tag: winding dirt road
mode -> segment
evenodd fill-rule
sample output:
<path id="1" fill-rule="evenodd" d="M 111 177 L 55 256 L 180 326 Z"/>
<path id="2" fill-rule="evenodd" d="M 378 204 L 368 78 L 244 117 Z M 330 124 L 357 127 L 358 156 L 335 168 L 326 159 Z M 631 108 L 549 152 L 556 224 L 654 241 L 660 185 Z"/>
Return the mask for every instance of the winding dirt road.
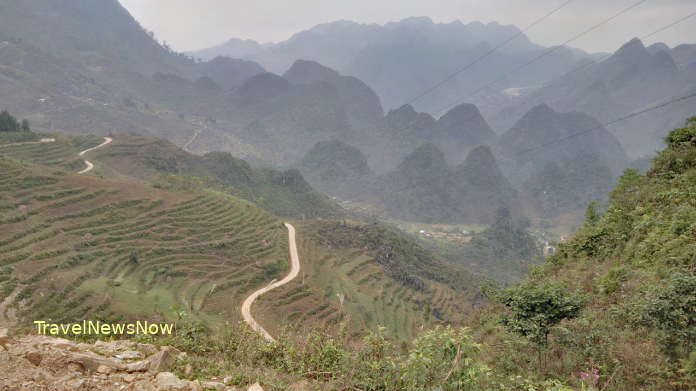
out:
<path id="1" fill-rule="evenodd" d="M 114 140 L 110 137 L 104 137 L 104 142 L 99 145 L 85 150 L 79 153 L 79 156 L 82 157 L 87 153 L 105 146 L 111 143 Z M 94 164 L 89 161 L 85 159 L 84 161 L 86 165 L 86 168 L 76 174 L 84 174 L 94 169 Z"/>
<path id="2" fill-rule="evenodd" d="M 252 293 L 244 302 L 241 309 L 244 320 L 251 328 L 263 336 L 267 340 L 271 342 L 275 342 L 274 338 L 255 320 L 251 314 L 251 307 L 254 301 L 263 294 L 288 283 L 295 279 L 299 275 L 300 269 L 300 263 L 297 249 L 295 228 L 290 223 L 285 223 L 289 236 L 289 245 L 291 264 L 291 269 L 288 275 L 283 279 L 279 281 L 273 281 L 267 286 Z"/>
<path id="3" fill-rule="evenodd" d="M 200 130 L 195 131 L 193 137 L 181 148 L 186 151 L 191 152 L 189 149 L 190 145 L 194 143 L 194 142 L 201 133 L 202 133 L 203 129 L 198 129 Z"/>

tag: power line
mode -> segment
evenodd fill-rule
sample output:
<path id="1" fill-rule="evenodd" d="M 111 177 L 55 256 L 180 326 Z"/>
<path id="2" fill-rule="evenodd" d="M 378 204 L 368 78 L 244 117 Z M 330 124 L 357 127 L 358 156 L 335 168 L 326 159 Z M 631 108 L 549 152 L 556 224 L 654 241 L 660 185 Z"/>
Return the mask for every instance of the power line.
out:
<path id="1" fill-rule="evenodd" d="M 691 18 L 696 16 L 696 11 L 671 23 L 639 38 L 644 41 L 654 36 Z M 589 67 L 598 64 L 614 55 L 610 53 L 605 55 L 594 61 L 591 61 L 580 66 L 564 74 L 563 77 L 566 77 Z M 553 83 L 549 83 L 545 87 L 556 85 Z"/>
<path id="2" fill-rule="evenodd" d="M 584 36 L 600 28 L 628 12 L 647 2 L 649 0 L 639 0 L 639 1 L 626 8 L 623 9 L 610 17 L 574 36 L 573 37 L 557 46 L 550 48 L 522 65 L 506 73 L 501 77 L 493 81 L 488 83 L 464 97 L 467 98 L 474 96 L 494 84 L 506 79 L 510 75 L 519 71 L 529 66 Z M 440 110 L 435 112 L 437 114 L 457 106 L 458 104 L 453 105 L 449 105 Z"/>
<path id="3" fill-rule="evenodd" d="M 676 21 L 645 36 L 640 39 L 647 39 L 664 31 L 691 18 L 695 16 L 696 16 L 696 12 L 693 13 L 688 15 Z"/>
<path id="4" fill-rule="evenodd" d="M 567 0 L 559 6 L 535 21 L 508 39 L 502 42 L 495 47 L 465 66 L 461 68 L 433 86 L 424 91 L 417 96 L 409 100 L 406 104 L 411 104 L 419 100 L 453 79 L 459 75 L 493 54 L 506 45 L 523 35 L 534 27 L 541 23 L 567 6 L 576 0 Z M 264 118 L 265 117 L 258 118 L 247 125 L 249 126 L 262 120 L 272 118 L 286 111 L 281 111 L 279 112 L 275 112 Z M 414 124 L 409 124 L 405 129 L 409 129 Z"/>
<path id="5" fill-rule="evenodd" d="M 561 49 L 565 46 L 594 31 L 632 10 L 647 2 L 649 0 L 641 0 L 628 7 L 621 10 L 610 17 L 594 25 L 569 39 L 557 46 L 550 48 L 526 63 L 505 74 L 500 78 L 488 83 L 465 97 L 475 96 L 474 95 L 494 84 L 504 79 L 511 74 L 519 71 L 553 53 Z M 591 132 L 605 126 L 629 119 L 634 117 L 666 106 L 674 103 L 696 97 L 696 93 L 688 96 L 675 99 L 661 105 L 637 112 L 592 129 L 562 138 L 535 148 L 534 150 L 584 134 Z M 444 81 L 426 91 L 411 101 L 414 101 L 426 95 L 442 85 L 460 73 L 468 69 L 508 43 L 517 38 L 519 34 L 498 45 L 493 51 L 491 51 L 482 58 L 474 60 L 474 64 L 467 65 L 456 73 L 451 75 Z M 647 35 L 642 39 L 646 39 L 688 19 L 696 15 L 696 12 L 680 19 L 666 26 Z M 572 2 L 574 0 L 569 0 L 526 28 L 522 33 L 530 29 Z M 400 130 L 406 130 L 415 125 L 416 121 L 414 121 Z M 447 106 L 446 110 L 456 107 L 458 104 L 451 106 Z M 589 66 L 595 62 L 584 65 Z M 260 119 L 253 122 L 258 122 Z"/>
<path id="6" fill-rule="evenodd" d="M 696 92 L 688 95 L 673 99 L 661 104 L 644 109 L 619 118 L 589 129 L 584 130 L 556 140 L 519 152 L 517 155 L 521 156 L 534 151 L 545 148 L 552 145 L 589 133 L 638 116 L 663 108 L 672 104 L 688 100 L 696 97 Z"/>
<path id="7" fill-rule="evenodd" d="M 650 112 L 663 108 L 672 104 L 691 99 L 696 97 L 696 93 L 673 99 L 661 104 L 641 110 L 603 124 L 597 127 L 579 132 L 573 134 L 538 146 L 518 153 L 517 155 L 522 155 L 580 136 L 641 115 Z M 670 28 L 696 16 L 696 11 L 664 26 L 650 33 L 640 37 L 641 40 L 646 40 Z M 565 74 L 566 76 L 598 63 L 612 56 L 614 54 L 609 54 L 599 60 L 588 63 Z M 636 4 L 632 7 L 634 8 L 641 4 Z"/>
<path id="8" fill-rule="evenodd" d="M 549 55 L 559 50 L 568 44 L 594 31 L 616 19 L 620 16 L 634 9 L 648 1 L 649 0 L 641 0 L 628 7 L 623 9 L 597 24 L 596 24 L 567 40 L 563 43 L 557 46 L 548 49 L 521 66 L 516 68 L 511 71 L 506 73 L 500 78 L 488 83 L 471 93 L 466 95 L 464 99 L 474 96 L 494 84 L 506 78 L 511 74 L 519 71 Z M 465 102 L 463 101 L 453 105 L 449 104 L 434 112 L 435 116 L 445 112 Z M 415 120 L 400 130 L 403 131 L 412 129 L 417 123 Z M 654 32 L 653 35 L 658 32 Z"/>
<path id="9" fill-rule="evenodd" d="M 407 101 L 404 105 L 413 103 L 428 95 L 459 75 L 493 54 L 511 42 L 523 35 L 534 27 L 558 12 L 576 0 L 568 0 L 550 12 L 533 22 L 524 29 L 519 31 L 514 35 L 496 46 L 458 70 L 448 76 L 444 79 L 429 88 L 428 88 L 413 98 Z"/>

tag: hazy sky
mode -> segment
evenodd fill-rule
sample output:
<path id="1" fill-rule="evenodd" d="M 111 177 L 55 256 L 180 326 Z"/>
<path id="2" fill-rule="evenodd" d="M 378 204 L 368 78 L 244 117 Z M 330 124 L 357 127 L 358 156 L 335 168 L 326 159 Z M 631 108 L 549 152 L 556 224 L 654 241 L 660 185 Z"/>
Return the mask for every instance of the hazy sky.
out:
<path id="1" fill-rule="evenodd" d="M 181 51 L 205 48 L 233 38 L 253 39 L 262 42 L 274 42 L 288 39 L 292 34 L 318 24 L 343 19 L 364 23 L 383 23 L 413 16 L 428 16 L 437 22 L 448 22 L 458 19 L 464 22 L 478 21 L 487 22 L 494 21 L 524 27 L 568 0 L 263 0 L 119 0 L 145 28 L 154 31 L 159 39 L 167 41 L 173 48 Z M 576 41 L 570 45 L 591 51 L 612 51 L 633 37 L 645 35 L 683 16 L 696 12 L 696 0 L 648 0 L 647 2 L 604 27 Z M 575 0 L 569 6 L 527 33 L 533 41 L 547 46 L 560 43 L 639 0 Z M 671 45 L 696 41 L 696 16 L 658 35 L 649 42 L 662 41 Z"/>

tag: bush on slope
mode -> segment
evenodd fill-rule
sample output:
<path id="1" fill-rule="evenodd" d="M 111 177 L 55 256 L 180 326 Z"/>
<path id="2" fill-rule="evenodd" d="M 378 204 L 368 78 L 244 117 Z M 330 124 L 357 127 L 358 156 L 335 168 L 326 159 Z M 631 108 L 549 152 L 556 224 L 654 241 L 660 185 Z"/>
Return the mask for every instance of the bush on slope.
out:
<path id="1" fill-rule="evenodd" d="M 609 207 L 603 215 L 590 218 L 574 238 L 560 246 L 558 253 L 531 274 L 524 285 L 513 290 L 521 291 L 531 286 L 553 283 L 563 285 L 567 292 L 584 297 L 584 307 L 577 318 L 563 322 L 551 332 L 549 345 L 545 350 L 545 365 L 538 368 L 533 344 L 522 338 L 504 332 L 499 322 L 499 313 L 506 311 L 501 307 L 483 310 L 475 320 L 481 340 L 491 346 L 500 346 L 485 353 L 497 374 L 524 374 L 535 373 L 540 377 L 556 377 L 604 390 L 689 390 L 696 382 L 696 356 L 694 344 L 696 336 L 696 169 L 696 118 L 692 118 L 684 128 L 673 131 L 666 139 L 668 147 L 657 156 L 651 170 L 644 176 L 633 170 L 627 170 L 610 196 Z"/>

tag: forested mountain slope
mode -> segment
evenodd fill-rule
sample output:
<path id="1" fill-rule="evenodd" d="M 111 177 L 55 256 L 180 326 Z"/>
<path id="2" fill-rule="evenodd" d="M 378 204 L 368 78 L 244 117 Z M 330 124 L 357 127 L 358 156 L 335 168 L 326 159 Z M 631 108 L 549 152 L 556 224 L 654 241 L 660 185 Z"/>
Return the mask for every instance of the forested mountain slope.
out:
<path id="1" fill-rule="evenodd" d="M 490 295 L 500 300 L 500 307 L 484 310 L 473 325 L 483 343 L 489 346 L 505 346 L 484 353 L 496 370 L 518 374 L 534 372 L 543 377 L 562 378 L 579 385 L 581 381 L 598 389 L 613 390 L 691 390 L 696 381 L 696 315 L 694 311 L 696 288 L 696 117 L 684 127 L 671 132 L 666 139 L 667 148 L 658 155 L 648 173 L 643 175 L 631 170 L 627 171 L 611 194 L 608 209 L 602 213 L 590 208 L 583 228 L 570 240 L 560 245 L 558 253 L 550 258 L 545 265 L 534 270 L 522 285 Z M 502 325 L 497 319 L 504 314 Z"/>

